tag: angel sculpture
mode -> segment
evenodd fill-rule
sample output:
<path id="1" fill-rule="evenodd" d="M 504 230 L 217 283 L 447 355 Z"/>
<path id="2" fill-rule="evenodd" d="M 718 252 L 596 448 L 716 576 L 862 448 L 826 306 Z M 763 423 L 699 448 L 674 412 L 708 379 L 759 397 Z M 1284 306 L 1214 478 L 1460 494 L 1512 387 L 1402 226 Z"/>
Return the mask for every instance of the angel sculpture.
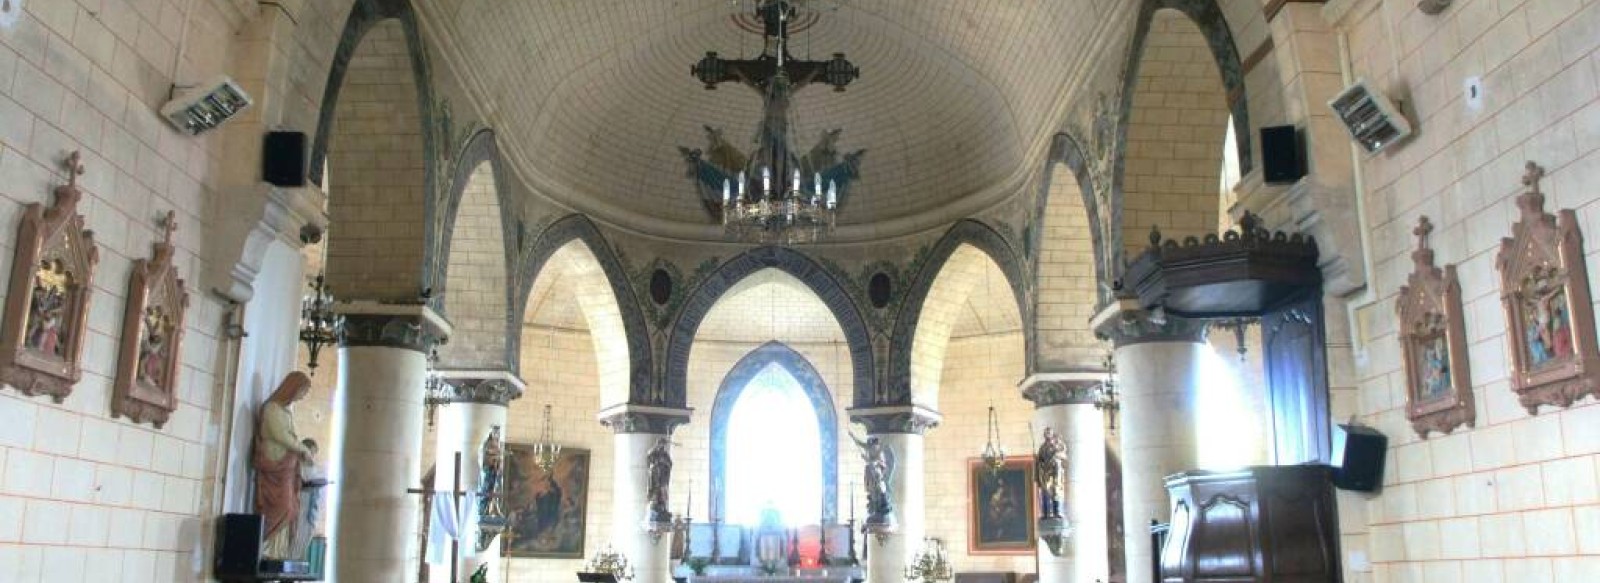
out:
<path id="1" fill-rule="evenodd" d="M 860 449 L 864 467 L 864 482 L 867 492 L 867 525 L 885 525 L 892 524 L 893 507 L 889 493 L 889 485 L 897 468 L 893 450 L 884 444 L 879 436 L 870 436 L 864 441 L 851 432 L 850 436 Z"/>

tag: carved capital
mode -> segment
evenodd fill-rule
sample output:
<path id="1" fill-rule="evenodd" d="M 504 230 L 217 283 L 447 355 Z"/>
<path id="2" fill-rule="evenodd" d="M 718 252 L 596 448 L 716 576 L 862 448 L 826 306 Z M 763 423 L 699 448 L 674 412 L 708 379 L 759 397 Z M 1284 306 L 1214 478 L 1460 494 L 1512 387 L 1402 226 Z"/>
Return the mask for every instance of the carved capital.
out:
<path id="1" fill-rule="evenodd" d="M 427 354 L 434 346 L 447 342 L 452 327 L 436 312 L 423 304 L 389 304 L 366 301 L 336 303 L 335 312 L 344 316 L 344 323 L 339 335 L 339 346 L 344 347 L 385 347 L 411 350 Z"/>
<path id="2" fill-rule="evenodd" d="M 1033 403 L 1036 408 L 1041 408 L 1058 405 L 1091 405 L 1095 403 L 1100 388 L 1104 383 L 1108 375 L 1105 370 L 1086 370 L 1052 373 L 1038 373 L 1027 378 L 1018 387 L 1023 398 Z"/>
<path id="3" fill-rule="evenodd" d="M 1156 342 L 1182 342 L 1205 343 L 1208 326 L 1206 321 L 1167 314 L 1160 310 L 1144 310 L 1135 299 L 1123 298 L 1109 305 L 1093 318 L 1091 325 L 1099 339 L 1111 341 L 1117 347 Z"/>
<path id="4" fill-rule="evenodd" d="M 505 370 L 436 370 L 430 382 L 430 389 L 427 400 L 431 404 L 464 403 L 494 405 L 504 407 L 508 406 L 509 402 L 522 396 L 526 384 L 520 379 Z"/>
<path id="5" fill-rule="evenodd" d="M 640 433 L 662 435 L 670 435 L 677 426 L 689 423 L 693 409 L 685 409 L 624 404 L 610 407 L 601 411 L 597 417 L 601 424 L 611 428 L 616 434 Z"/>
<path id="6" fill-rule="evenodd" d="M 851 420 L 864 426 L 869 435 L 886 434 L 908 434 L 923 435 L 927 430 L 937 426 L 942 420 L 942 415 L 931 409 L 918 405 L 904 406 L 876 407 L 870 408 L 854 408 L 847 410 Z"/>

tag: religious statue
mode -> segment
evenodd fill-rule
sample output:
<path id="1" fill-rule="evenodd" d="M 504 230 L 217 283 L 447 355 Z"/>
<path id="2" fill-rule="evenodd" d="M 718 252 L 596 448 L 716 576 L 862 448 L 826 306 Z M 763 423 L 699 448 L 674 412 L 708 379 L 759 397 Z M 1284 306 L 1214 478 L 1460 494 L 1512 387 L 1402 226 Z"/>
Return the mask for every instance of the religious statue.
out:
<path id="1" fill-rule="evenodd" d="M 1064 441 L 1052 428 L 1046 427 L 1043 432 L 1043 440 L 1036 453 L 1035 462 L 1036 467 L 1035 480 L 1040 499 L 1040 514 L 1042 518 L 1062 518 L 1061 503 L 1063 495 L 1063 483 L 1067 459 Z"/>
<path id="2" fill-rule="evenodd" d="M 493 426 L 481 447 L 479 461 L 480 473 L 478 511 L 480 517 L 499 516 L 503 514 L 499 498 L 500 486 L 504 457 L 504 447 L 501 437 L 501 426 Z"/>
<path id="3" fill-rule="evenodd" d="M 300 471 L 301 463 L 311 463 L 313 454 L 295 434 L 292 405 L 308 395 L 311 383 L 308 376 L 298 371 L 288 374 L 260 409 L 253 443 L 252 466 L 256 473 L 255 511 L 264 519 L 262 556 L 277 559 L 292 559 L 292 545 L 299 514 L 302 477 Z"/>
<path id="4" fill-rule="evenodd" d="M 895 470 L 893 452 L 881 440 L 879 436 L 870 436 L 864 441 L 851 434 L 851 438 L 861 450 L 861 454 L 864 464 L 864 482 L 867 492 L 867 508 L 868 512 L 867 525 L 886 525 L 892 523 L 893 504 L 890 499 L 889 484 Z"/>
<path id="5" fill-rule="evenodd" d="M 670 441 L 664 437 L 659 439 L 647 454 L 646 459 L 648 474 L 648 497 L 650 508 L 650 522 L 667 523 L 672 521 L 672 516 L 668 509 L 669 491 L 668 493 L 672 464 L 669 451 Z"/>
<path id="6" fill-rule="evenodd" d="M 300 441 L 308 452 L 300 465 L 300 487 L 299 502 L 301 507 L 295 527 L 293 538 L 292 556 L 306 557 L 311 538 L 316 535 L 316 530 L 321 518 L 323 505 L 323 488 L 329 484 L 324 471 L 315 461 L 320 448 L 314 439 L 307 438 Z"/>

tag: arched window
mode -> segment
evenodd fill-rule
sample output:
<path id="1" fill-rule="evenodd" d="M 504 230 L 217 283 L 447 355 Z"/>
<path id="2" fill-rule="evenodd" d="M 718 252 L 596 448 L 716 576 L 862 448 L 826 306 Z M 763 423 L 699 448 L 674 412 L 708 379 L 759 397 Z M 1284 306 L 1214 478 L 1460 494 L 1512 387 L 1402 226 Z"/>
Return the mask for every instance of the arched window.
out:
<path id="1" fill-rule="evenodd" d="M 808 525 L 831 521 L 835 516 L 837 484 L 837 423 L 832 399 L 816 370 L 801 355 L 779 342 L 765 344 L 742 358 L 725 379 L 713 405 L 711 478 L 712 516 L 728 524 L 760 525 L 764 512 L 775 510 L 784 525 Z"/>

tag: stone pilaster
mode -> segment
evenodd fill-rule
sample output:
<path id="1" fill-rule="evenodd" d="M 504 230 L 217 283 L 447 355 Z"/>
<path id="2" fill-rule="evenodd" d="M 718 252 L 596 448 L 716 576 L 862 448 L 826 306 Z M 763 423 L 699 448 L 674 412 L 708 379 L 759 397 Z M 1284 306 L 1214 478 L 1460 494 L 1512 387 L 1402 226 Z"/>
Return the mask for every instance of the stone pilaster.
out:
<path id="1" fill-rule="evenodd" d="M 1097 334 L 1114 342 L 1120 406 L 1118 412 L 1123 472 L 1124 527 L 1128 583 L 1150 583 L 1152 575 L 1149 567 L 1153 553 L 1149 532 L 1150 521 L 1168 522 L 1171 504 L 1164 486 L 1164 476 L 1194 468 L 1196 462 L 1194 422 L 1194 402 L 1200 378 L 1200 364 L 1208 348 L 1205 343 L 1206 323 L 1142 310 L 1136 303 L 1126 300 L 1110 305 L 1091 321 Z"/>
<path id="2" fill-rule="evenodd" d="M 331 533 L 328 570 L 342 583 L 390 583 L 414 577 L 417 539 L 405 533 L 417 533 L 420 498 L 406 492 L 420 481 L 427 352 L 450 335 L 450 325 L 434 311 L 423 305 L 345 302 L 335 308 L 346 319 L 339 341 L 339 372 L 332 432 L 337 456 L 332 462 Z"/>
<path id="3" fill-rule="evenodd" d="M 692 410 L 625 404 L 603 409 L 598 416 L 599 421 L 615 431 L 613 502 L 613 547 L 629 559 L 636 572 L 635 583 L 670 583 L 670 535 L 652 531 L 648 494 L 649 478 L 646 456 L 659 439 L 669 439 L 674 428 L 689 422 Z"/>
<path id="4" fill-rule="evenodd" d="M 434 490 L 449 491 L 456 485 L 452 470 L 457 452 L 461 454 L 460 485 L 463 491 L 484 492 L 482 447 L 495 430 L 499 430 L 502 443 L 505 439 L 509 403 L 523 394 L 526 384 L 520 379 L 505 370 L 442 369 L 432 372 L 426 403 L 435 408 L 436 432 Z M 461 553 L 457 572 L 463 580 L 481 565 L 488 565 L 489 581 L 500 580 L 500 545 L 493 535 L 485 537 L 472 533 L 463 537 L 462 546 L 475 545 L 475 553 Z M 433 580 L 449 580 L 449 565 L 433 566 Z M 497 487 L 504 491 L 504 468 L 503 464 Z M 478 513 L 480 508 L 464 508 L 465 512 Z"/>
<path id="5" fill-rule="evenodd" d="M 864 426 L 869 436 L 880 439 L 893 454 L 895 467 L 891 469 L 888 487 L 894 512 L 894 523 L 891 528 L 868 534 L 871 545 L 867 557 L 868 583 L 902 583 L 904 570 L 914 555 L 920 550 L 926 531 L 925 498 L 925 462 L 924 433 L 942 422 L 942 417 L 937 411 L 913 405 L 852 409 L 848 410 L 851 420 Z"/>
<path id="6" fill-rule="evenodd" d="M 1052 428 L 1066 444 L 1067 455 L 1062 520 L 1041 520 L 1037 555 L 1039 583 L 1074 583 L 1109 579 L 1105 474 L 1106 469 L 1104 412 L 1096 406 L 1097 397 L 1107 377 L 1106 371 L 1082 370 L 1068 372 L 1038 373 L 1025 379 L 1019 386 L 1021 395 L 1035 405 L 1034 428 L 1042 434 L 1045 428 Z M 1035 435 L 1035 441 L 1043 440 L 1041 435 Z"/>

